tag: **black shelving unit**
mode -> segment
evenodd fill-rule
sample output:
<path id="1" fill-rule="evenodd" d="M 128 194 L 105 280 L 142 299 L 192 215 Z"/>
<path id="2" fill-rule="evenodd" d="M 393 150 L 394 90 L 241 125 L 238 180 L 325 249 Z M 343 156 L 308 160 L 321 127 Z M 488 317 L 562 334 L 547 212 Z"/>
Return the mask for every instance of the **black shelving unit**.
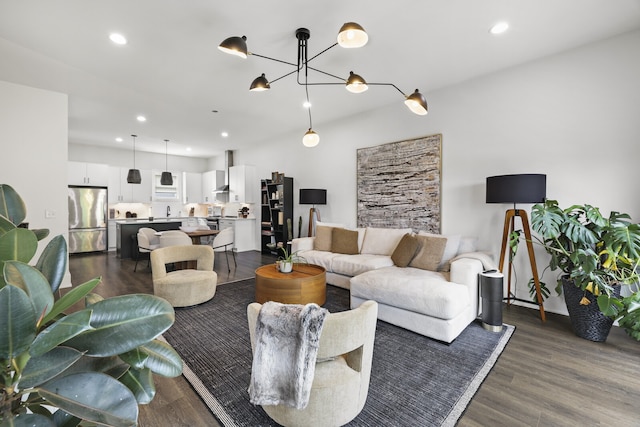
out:
<path id="1" fill-rule="evenodd" d="M 266 245 L 272 243 L 277 244 L 281 242 L 286 247 L 293 237 L 293 178 L 289 177 L 283 177 L 281 181 L 276 182 L 268 179 L 261 180 L 261 249 L 263 253 L 271 253 L 278 256 L 277 250 L 270 250 Z M 291 236 L 289 233 L 288 225 L 287 219 L 291 224 Z"/>

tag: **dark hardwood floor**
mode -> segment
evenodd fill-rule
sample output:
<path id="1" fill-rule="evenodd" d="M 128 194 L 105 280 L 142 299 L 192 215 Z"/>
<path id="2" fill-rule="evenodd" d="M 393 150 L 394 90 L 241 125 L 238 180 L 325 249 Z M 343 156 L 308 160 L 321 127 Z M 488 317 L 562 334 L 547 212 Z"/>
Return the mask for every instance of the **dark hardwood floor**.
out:
<path id="1" fill-rule="evenodd" d="M 628 337 L 622 330 L 614 327 L 606 343 L 594 343 L 577 337 L 572 333 L 568 317 L 547 313 L 547 323 L 541 323 L 538 311 L 522 307 L 513 306 L 504 309 L 503 322 L 516 326 L 516 330 L 505 350 L 459 421 L 458 426 L 640 426 L 640 343 Z M 155 376 L 157 393 L 153 402 L 140 408 L 139 425 L 148 427 L 169 426 L 219 426 L 202 401 L 183 377 L 167 378 Z M 71 255 L 69 267 L 73 286 L 98 276 L 102 276 L 102 282 L 95 291 L 105 297 L 129 293 L 152 293 L 151 275 L 145 262 L 140 262 L 137 272 L 133 272 L 134 260 L 119 260 L 112 254 Z M 255 268 L 273 261 L 272 257 L 252 251 L 237 254 L 238 268 L 228 273 L 224 255 L 216 253 L 215 268 L 221 283 L 253 277 Z"/>

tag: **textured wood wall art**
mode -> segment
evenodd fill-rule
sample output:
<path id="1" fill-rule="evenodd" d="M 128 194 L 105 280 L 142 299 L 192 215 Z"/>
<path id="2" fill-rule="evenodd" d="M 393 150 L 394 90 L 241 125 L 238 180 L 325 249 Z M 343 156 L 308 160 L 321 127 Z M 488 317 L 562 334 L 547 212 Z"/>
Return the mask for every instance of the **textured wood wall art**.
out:
<path id="1" fill-rule="evenodd" d="M 435 233 L 440 233 L 441 211 L 441 153 L 442 135 L 438 134 L 415 139 L 384 144 L 357 150 L 357 227 L 411 228 L 416 232 L 422 230 Z"/>

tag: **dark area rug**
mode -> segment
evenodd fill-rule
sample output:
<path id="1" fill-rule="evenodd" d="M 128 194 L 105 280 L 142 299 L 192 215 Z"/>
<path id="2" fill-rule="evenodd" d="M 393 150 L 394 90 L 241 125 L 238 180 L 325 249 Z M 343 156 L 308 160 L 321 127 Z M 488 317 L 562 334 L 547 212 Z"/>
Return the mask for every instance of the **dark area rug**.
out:
<path id="1" fill-rule="evenodd" d="M 506 324 L 501 333 L 495 333 L 484 330 L 478 321 L 472 323 L 451 345 L 439 342 L 378 320 L 370 387 L 367 401 L 361 414 L 348 425 L 355 426 L 389 425 L 400 426 L 451 426 L 455 424 L 503 350 L 515 328 Z M 247 389 L 249 384 L 252 358 L 246 314 L 246 306 L 254 300 L 254 279 L 219 285 L 212 301 L 194 307 L 176 309 L 176 323 L 164 336 L 185 361 L 184 375 L 223 426 L 266 426 L 277 425 L 259 407 L 250 404 Z M 349 309 L 349 290 L 327 286 L 327 301 L 324 307 L 333 312 Z"/>

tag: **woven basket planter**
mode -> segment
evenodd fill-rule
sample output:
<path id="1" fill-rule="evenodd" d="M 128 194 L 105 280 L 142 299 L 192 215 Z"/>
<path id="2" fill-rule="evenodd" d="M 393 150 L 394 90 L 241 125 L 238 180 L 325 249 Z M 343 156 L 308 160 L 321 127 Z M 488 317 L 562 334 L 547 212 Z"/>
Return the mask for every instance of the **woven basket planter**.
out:
<path id="1" fill-rule="evenodd" d="M 562 278 L 564 296 L 572 327 L 576 335 L 585 339 L 597 342 L 605 342 L 613 324 L 613 320 L 608 317 L 603 315 L 600 311 L 595 296 L 590 292 L 586 292 L 576 286 L 572 281 Z M 580 305 L 580 302 L 584 295 L 591 303 L 588 305 Z M 616 287 L 617 297 L 620 293 L 620 287 Z"/>

